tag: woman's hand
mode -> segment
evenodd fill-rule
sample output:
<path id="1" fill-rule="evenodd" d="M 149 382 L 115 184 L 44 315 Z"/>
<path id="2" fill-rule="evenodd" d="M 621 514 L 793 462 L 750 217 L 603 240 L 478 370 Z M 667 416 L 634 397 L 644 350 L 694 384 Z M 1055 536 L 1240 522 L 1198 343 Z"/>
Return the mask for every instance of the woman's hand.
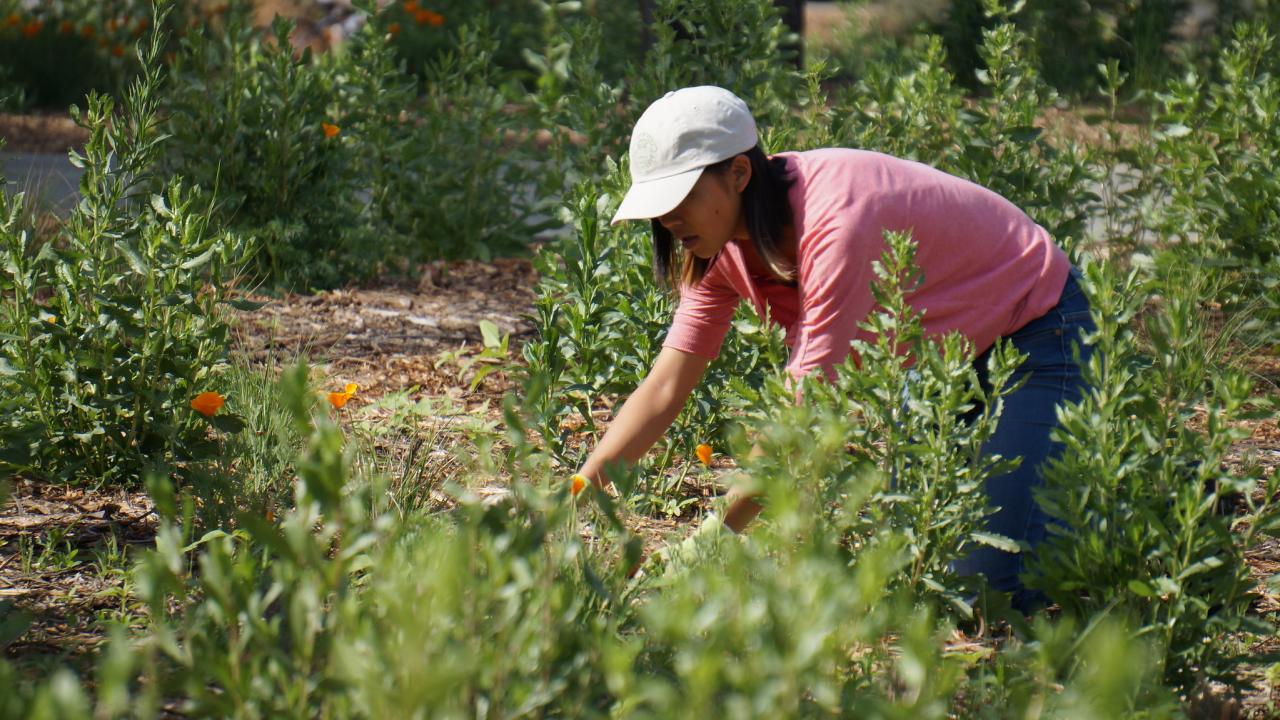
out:
<path id="1" fill-rule="evenodd" d="M 689 396 L 710 363 L 709 359 L 670 348 L 663 348 L 647 377 L 625 403 L 592 453 L 579 471 L 602 490 L 608 483 L 603 471 L 607 465 L 620 461 L 636 463 L 664 433 L 682 409 Z"/>

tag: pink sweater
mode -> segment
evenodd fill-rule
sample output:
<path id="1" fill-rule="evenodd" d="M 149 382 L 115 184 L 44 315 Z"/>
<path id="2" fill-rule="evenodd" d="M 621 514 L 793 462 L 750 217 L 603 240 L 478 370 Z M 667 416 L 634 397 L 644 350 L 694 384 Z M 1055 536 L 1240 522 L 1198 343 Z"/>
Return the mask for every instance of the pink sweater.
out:
<path id="1" fill-rule="evenodd" d="M 922 314 L 925 333 L 939 336 L 955 330 L 971 340 L 977 354 L 1056 305 L 1070 269 L 1069 260 L 1044 229 L 999 194 L 922 164 L 864 150 L 825 149 L 799 153 L 783 153 L 792 183 L 789 193 L 797 242 L 798 288 L 770 278 L 748 242 L 732 241 L 715 257 L 702 281 L 684 289 L 664 346 L 715 359 L 739 301 L 746 298 L 761 317 L 767 316 L 784 328 L 791 353 L 786 369 L 797 379 L 820 367 L 830 376 L 833 366 L 845 360 L 853 339 L 872 339 L 859 325 L 875 307 L 870 287 L 875 276 L 871 265 L 884 252 L 883 230 L 910 231 L 917 245 L 916 262 L 923 273 L 923 285 L 906 298 Z"/>

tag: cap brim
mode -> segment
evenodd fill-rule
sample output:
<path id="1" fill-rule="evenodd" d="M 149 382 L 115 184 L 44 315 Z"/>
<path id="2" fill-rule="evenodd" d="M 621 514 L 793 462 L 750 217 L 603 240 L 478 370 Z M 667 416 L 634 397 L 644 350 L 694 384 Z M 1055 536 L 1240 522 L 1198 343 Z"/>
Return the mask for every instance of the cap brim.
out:
<path id="1" fill-rule="evenodd" d="M 613 226 L 625 220 L 649 219 L 664 215 L 677 207 L 689 193 L 705 168 L 701 167 L 682 173 L 644 182 L 633 182 L 611 222 Z"/>

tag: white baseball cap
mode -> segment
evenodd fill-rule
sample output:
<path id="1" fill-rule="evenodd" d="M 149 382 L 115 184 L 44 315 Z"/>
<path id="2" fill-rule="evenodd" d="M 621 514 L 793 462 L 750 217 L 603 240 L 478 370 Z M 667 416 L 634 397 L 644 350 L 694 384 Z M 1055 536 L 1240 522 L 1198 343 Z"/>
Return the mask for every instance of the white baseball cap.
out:
<path id="1" fill-rule="evenodd" d="M 715 86 L 696 86 L 669 92 L 649 106 L 636 123 L 630 141 L 630 169 L 632 183 L 612 221 L 613 225 L 625 220 L 654 218 L 670 212 L 686 197 L 706 167 L 749 150 L 758 144 L 757 127 L 745 102 L 729 91 Z"/>

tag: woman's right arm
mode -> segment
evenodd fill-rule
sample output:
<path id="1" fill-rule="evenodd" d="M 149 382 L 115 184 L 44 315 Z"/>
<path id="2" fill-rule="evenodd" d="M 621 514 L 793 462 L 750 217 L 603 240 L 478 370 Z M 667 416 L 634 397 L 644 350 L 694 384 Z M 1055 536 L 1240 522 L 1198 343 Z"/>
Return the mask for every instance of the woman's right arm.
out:
<path id="1" fill-rule="evenodd" d="M 579 471 L 602 489 L 608 481 L 603 472 L 606 465 L 622 460 L 628 463 L 636 463 L 665 432 L 684 406 L 687 399 L 700 380 L 710 362 L 707 358 L 664 346 L 647 377 L 627 400 L 592 453 Z"/>

